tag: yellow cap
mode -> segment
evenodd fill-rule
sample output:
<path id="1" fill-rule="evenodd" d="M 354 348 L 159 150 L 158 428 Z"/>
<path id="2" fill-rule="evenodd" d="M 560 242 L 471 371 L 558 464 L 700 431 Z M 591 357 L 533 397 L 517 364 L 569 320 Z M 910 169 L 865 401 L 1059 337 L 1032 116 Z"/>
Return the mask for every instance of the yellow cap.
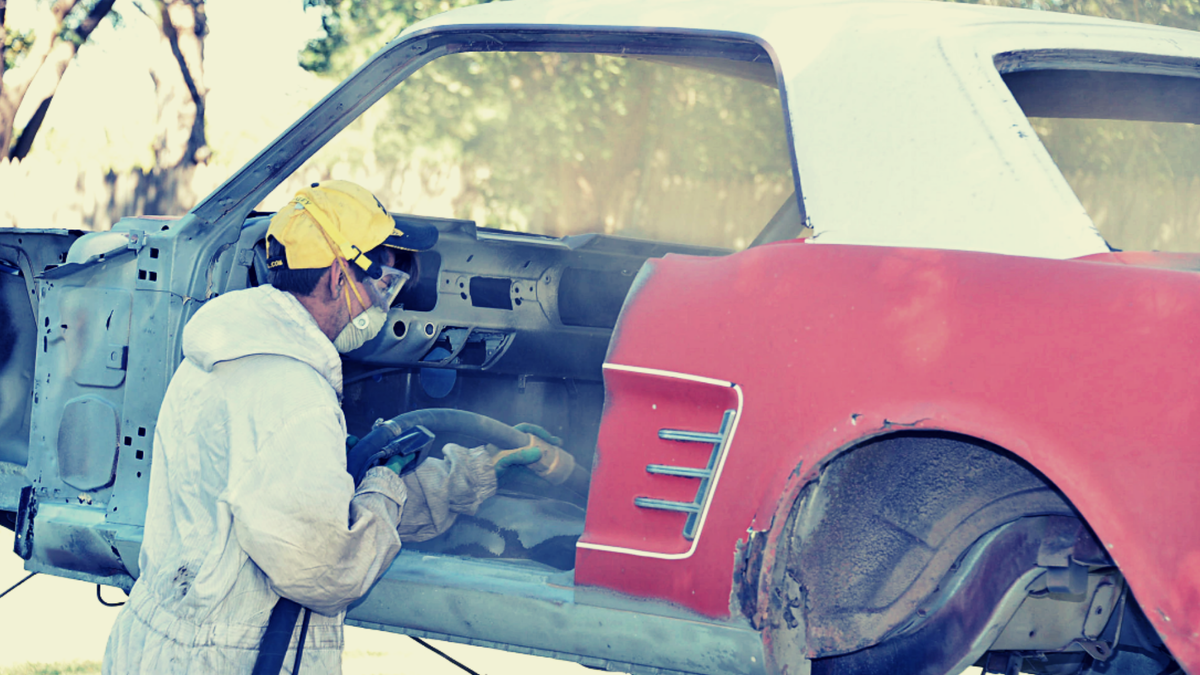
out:
<path id="1" fill-rule="evenodd" d="M 329 267 L 339 255 L 367 269 L 369 262 L 363 254 L 383 244 L 393 233 L 396 224 L 378 199 L 369 190 L 348 181 L 330 180 L 300 190 L 292 200 L 272 218 L 267 234 L 268 267 L 272 268 L 282 266 L 279 249 L 272 251 L 271 237 L 285 248 L 287 266 L 291 269 L 311 269 Z"/>

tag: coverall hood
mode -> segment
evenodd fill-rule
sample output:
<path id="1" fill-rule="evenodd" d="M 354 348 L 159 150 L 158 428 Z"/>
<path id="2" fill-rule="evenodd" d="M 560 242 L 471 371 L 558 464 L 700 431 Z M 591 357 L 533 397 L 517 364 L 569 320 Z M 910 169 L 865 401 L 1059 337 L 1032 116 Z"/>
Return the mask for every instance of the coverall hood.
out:
<path id="1" fill-rule="evenodd" d="M 342 393 L 342 364 L 339 354 L 308 311 L 290 294 L 266 285 L 221 296 L 210 301 L 196 313 L 184 329 L 183 348 L 184 357 L 206 372 L 211 372 L 216 364 L 254 355 L 280 355 L 295 359 L 312 367 L 327 380 L 340 397 Z"/>

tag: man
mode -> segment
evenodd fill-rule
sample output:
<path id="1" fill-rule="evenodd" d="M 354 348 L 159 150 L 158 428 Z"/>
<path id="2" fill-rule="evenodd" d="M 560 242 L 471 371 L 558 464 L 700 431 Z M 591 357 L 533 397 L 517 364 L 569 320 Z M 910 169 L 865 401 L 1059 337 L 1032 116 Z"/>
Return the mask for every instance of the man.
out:
<path id="1" fill-rule="evenodd" d="M 432 248 L 438 232 L 431 228 L 401 230 L 369 191 L 345 181 L 327 181 L 304 189 L 272 219 L 268 233 L 268 263 L 272 284 L 216 297 L 199 310 L 183 330 L 184 359 L 166 392 L 155 432 L 147 514 L 137 580 L 111 632 L 103 665 L 104 673 L 250 673 L 272 608 L 282 596 L 312 610 L 308 621 L 294 630 L 283 672 L 293 672 L 299 636 L 303 633 L 302 672 L 340 673 L 344 610 L 370 588 L 399 552 L 401 537 L 428 538 L 448 528 L 458 513 L 471 513 L 496 490 L 496 469 L 485 450 L 446 445 L 444 461 L 430 460 L 401 479 L 398 464 L 370 469 L 357 488 L 346 470 L 346 426 L 340 406 L 342 375 L 339 353 L 357 348 L 382 328 L 388 307 L 408 275 L 400 269 L 416 250 Z"/>

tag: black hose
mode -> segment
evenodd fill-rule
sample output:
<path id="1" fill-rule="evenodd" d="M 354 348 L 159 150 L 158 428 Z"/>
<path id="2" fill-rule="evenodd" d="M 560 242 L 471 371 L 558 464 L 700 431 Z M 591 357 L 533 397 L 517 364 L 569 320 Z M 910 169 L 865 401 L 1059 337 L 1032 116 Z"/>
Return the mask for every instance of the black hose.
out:
<path id="1" fill-rule="evenodd" d="M 480 675 L 477 672 L 469 668 L 420 638 L 413 636 L 408 636 L 414 641 L 432 651 L 471 675 Z"/>
<path id="2" fill-rule="evenodd" d="M 34 576 L 38 574 L 37 572 L 31 572 L 29 574 L 0 594 L 0 599 L 27 581 Z"/>
<path id="3" fill-rule="evenodd" d="M 352 476 L 360 476 L 367 460 L 394 439 L 404 429 L 420 424 L 433 432 L 452 432 L 469 436 L 494 445 L 501 449 L 509 449 L 521 447 L 529 443 L 529 435 L 495 419 L 474 412 L 443 408 L 430 408 L 407 412 L 393 418 L 386 423 L 376 426 L 355 445 L 348 454 L 347 469 Z M 585 501 L 590 487 L 590 473 L 577 464 L 563 486 L 580 496 Z"/>
<path id="4" fill-rule="evenodd" d="M 562 486 L 575 493 L 581 497 L 585 506 L 590 487 L 591 477 L 589 472 L 577 463 L 574 467 L 571 474 Z"/>
<path id="5" fill-rule="evenodd" d="M 412 411 L 395 417 L 391 421 L 403 427 L 422 425 L 434 432 L 453 432 L 473 437 L 496 446 L 501 449 L 510 449 L 524 446 L 529 443 L 529 434 L 518 430 L 493 418 L 472 412 L 452 409 L 431 408 Z M 577 463 L 570 476 L 562 485 L 586 500 L 590 484 L 590 473 Z"/>
<path id="6" fill-rule="evenodd" d="M 279 675 L 289 647 L 290 640 L 302 608 L 299 604 L 287 598 L 281 597 L 271 611 L 267 627 L 260 644 L 252 675 Z"/>

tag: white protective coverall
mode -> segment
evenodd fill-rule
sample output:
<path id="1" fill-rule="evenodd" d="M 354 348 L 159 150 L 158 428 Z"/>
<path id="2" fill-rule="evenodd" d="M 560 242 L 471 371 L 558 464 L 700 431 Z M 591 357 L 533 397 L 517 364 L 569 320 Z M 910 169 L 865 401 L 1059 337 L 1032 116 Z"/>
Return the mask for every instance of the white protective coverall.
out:
<path id="1" fill-rule="evenodd" d="M 155 433 L 146 523 L 139 561 L 140 575 L 110 634 L 103 665 L 104 674 L 251 673 L 270 612 L 281 594 L 312 610 L 300 670 L 304 673 L 340 673 L 344 609 L 367 591 L 399 552 L 401 538 L 421 541 L 444 531 L 459 513 L 471 513 L 495 491 L 496 476 L 484 450 L 446 445 L 444 461 L 430 460 L 403 479 L 387 468 L 372 468 L 357 489 L 345 468 L 345 423 L 339 403 L 343 377 L 339 355 L 304 307 L 290 294 L 265 286 L 219 296 L 200 309 L 184 329 L 184 358 L 166 393 Z M 283 672 L 291 674 L 300 628 L 295 629 Z"/>

